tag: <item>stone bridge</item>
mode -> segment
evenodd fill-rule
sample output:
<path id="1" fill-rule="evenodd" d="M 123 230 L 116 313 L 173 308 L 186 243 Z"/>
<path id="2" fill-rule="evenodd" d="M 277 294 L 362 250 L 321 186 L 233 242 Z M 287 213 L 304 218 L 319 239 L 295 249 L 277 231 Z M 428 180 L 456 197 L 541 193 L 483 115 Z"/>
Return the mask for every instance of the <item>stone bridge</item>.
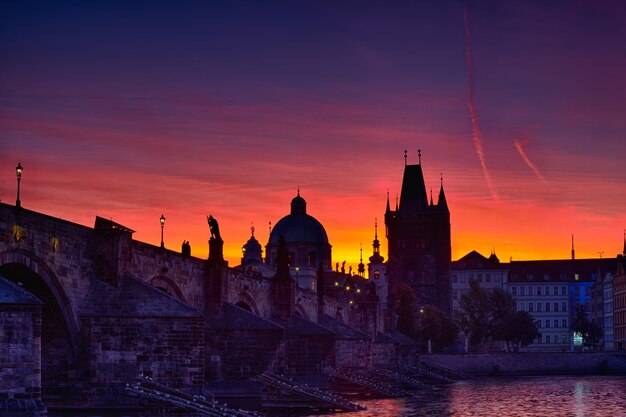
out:
<path id="1" fill-rule="evenodd" d="M 310 323 L 309 336 L 326 331 L 316 324 L 321 318 L 346 321 L 375 340 L 379 321 L 376 303 L 364 298 L 355 305 L 329 285 L 316 291 L 298 288 L 290 278 L 279 286 L 275 280 L 228 267 L 225 261 L 215 263 L 134 240 L 131 229 L 98 216 L 93 229 L 39 213 L 0 203 L 0 276 L 41 300 L 41 368 L 40 383 L 49 401 L 68 395 L 69 390 L 80 390 L 80 395 L 90 393 L 86 401 L 118 395 L 121 385 L 140 372 L 155 376 L 173 385 L 200 389 L 211 378 L 248 377 L 274 366 L 295 370 L 303 359 L 290 359 L 289 345 L 301 355 L 302 346 L 285 341 L 289 334 L 302 336 L 302 324 L 292 320 L 304 320 Z M 324 338 L 311 337 L 307 340 L 318 361 L 307 369 L 319 369 L 322 361 L 335 363 L 335 355 L 314 345 Z M 17 381 L 14 393 L 27 397 L 28 385 L 37 386 L 36 368 L 33 374 Z M 371 365 L 371 349 L 367 352 L 358 352 L 353 357 L 365 358 L 363 363 Z M 238 306 L 243 309 L 223 308 L 225 304 Z M 276 357 L 277 350 L 285 352 L 282 359 Z M 238 342 L 228 344 L 229 338 Z"/>

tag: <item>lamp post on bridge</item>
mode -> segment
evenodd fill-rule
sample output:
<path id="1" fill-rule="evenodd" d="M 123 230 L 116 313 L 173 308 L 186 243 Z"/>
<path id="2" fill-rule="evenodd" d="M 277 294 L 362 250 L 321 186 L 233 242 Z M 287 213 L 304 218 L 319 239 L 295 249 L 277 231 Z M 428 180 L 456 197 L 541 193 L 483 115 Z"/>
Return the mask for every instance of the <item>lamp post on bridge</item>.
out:
<path id="1" fill-rule="evenodd" d="M 20 185 L 23 168 L 19 162 L 16 168 L 17 184 L 17 192 L 16 207 L 19 208 L 21 207 L 20 194 Z"/>
<path id="2" fill-rule="evenodd" d="M 161 230 L 161 242 L 160 247 L 163 248 L 164 248 L 164 230 L 165 220 L 166 220 L 163 214 L 162 214 L 160 218 Z"/>

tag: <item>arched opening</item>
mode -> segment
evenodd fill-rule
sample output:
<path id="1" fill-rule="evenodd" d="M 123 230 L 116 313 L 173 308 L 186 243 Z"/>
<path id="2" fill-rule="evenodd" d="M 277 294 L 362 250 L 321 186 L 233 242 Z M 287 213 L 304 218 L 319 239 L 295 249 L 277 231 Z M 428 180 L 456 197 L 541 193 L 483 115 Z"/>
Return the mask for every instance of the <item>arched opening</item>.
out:
<path id="1" fill-rule="evenodd" d="M 252 310 L 250 306 L 246 303 L 242 301 L 240 301 L 235 304 L 235 305 L 246 310 L 250 312 L 252 312 Z"/>
<path id="2" fill-rule="evenodd" d="M 237 295 L 231 302 L 238 306 L 247 310 L 256 315 L 260 315 L 256 302 L 248 292 L 244 290 Z"/>
<path id="3" fill-rule="evenodd" d="M 42 302 L 41 319 L 41 376 L 42 394 L 44 401 L 68 396 L 76 385 L 78 374 L 75 346 L 71 331 L 62 308 L 53 291 L 41 276 L 23 264 L 17 263 L 8 263 L 0 266 L 0 275 L 17 284 L 34 295 Z"/>
<path id="4" fill-rule="evenodd" d="M 160 275 L 155 277 L 150 280 L 150 284 L 155 287 L 155 288 L 184 303 L 186 303 L 186 300 L 182 292 L 173 280 L 163 275 Z"/>

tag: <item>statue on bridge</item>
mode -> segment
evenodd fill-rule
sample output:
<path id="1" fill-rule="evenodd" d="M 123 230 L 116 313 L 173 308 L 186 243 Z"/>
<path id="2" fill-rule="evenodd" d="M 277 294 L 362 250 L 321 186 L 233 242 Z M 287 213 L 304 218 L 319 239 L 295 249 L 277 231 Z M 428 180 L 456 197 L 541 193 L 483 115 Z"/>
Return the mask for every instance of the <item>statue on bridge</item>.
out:
<path id="1" fill-rule="evenodd" d="M 220 234 L 217 220 L 210 214 L 207 219 L 211 234 L 209 241 L 209 255 L 208 260 L 213 263 L 221 264 L 225 262 L 223 256 L 223 241 Z"/>
<path id="2" fill-rule="evenodd" d="M 217 240 L 221 240 L 221 238 L 219 230 L 219 226 L 217 221 L 212 215 L 208 215 L 207 219 L 211 234 L 211 237 L 216 239 Z"/>

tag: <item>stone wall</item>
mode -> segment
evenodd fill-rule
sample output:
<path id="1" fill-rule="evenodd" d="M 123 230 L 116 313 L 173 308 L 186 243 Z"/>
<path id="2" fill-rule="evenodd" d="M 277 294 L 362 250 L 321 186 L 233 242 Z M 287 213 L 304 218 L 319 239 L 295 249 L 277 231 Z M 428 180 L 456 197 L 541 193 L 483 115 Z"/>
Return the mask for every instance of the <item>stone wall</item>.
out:
<path id="1" fill-rule="evenodd" d="M 302 375 L 319 374 L 325 366 L 335 366 L 335 338 L 334 334 L 285 334 L 285 372 L 292 375 Z"/>
<path id="2" fill-rule="evenodd" d="M 7 399 L 41 399 L 41 306 L 12 305 L 0 304 L 0 401 Z"/>
<path id="3" fill-rule="evenodd" d="M 149 376 L 166 385 L 177 387 L 184 387 L 201 393 L 205 376 L 203 359 L 205 331 L 203 318 L 178 318 L 82 317 L 83 339 L 87 357 L 86 372 L 87 388 L 92 401 L 120 396 L 125 384 L 133 382 L 141 374 Z"/>
<path id="4" fill-rule="evenodd" d="M 200 311 L 204 308 L 204 283 L 206 267 L 206 260 L 188 256 L 184 256 L 178 252 L 136 241 L 132 241 L 132 260 L 130 273 L 135 276 L 140 277 L 147 282 L 158 287 L 167 289 L 170 295 L 192 306 Z"/>
<path id="5" fill-rule="evenodd" d="M 421 359 L 433 362 L 457 371 L 478 375 L 517 374 L 557 374 L 580 373 L 626 373 L 626 355 L 607 353 L 581 352 L 547 352 L 545 353 L 516 353 L 484 354 L 422 355 Z"/>
<path id="6" fill-rule="evenodd" d="M 377 343 L 373 342 L 371 346 L 372 346 L 372 366 L 375 368 L 380 368 L 395 369 L 398 364 L 398 352 L 397 345 L 393 343 Z"/>
<path id="7" fill-rule="evenodd" d="M 226 380 L 244 380 L 258 375 L 268 370 L 275 359 L 274 355 L 282 339 L 283 330 L 255 329 L 208 329 L 207 334 L 207 351 L 206 360 L 207 380 L 213 381 Z"/>
<path id="8" fill-rule="evenodd" d="M 336 340 L 336 347 L 335 351 L 336 365 L 337 369 L 346 369 L 361 370 L 371 368 L 372 362 L 372 357 L 371 344 L 370 340 L 357 339 L 355 340 Z"/>

